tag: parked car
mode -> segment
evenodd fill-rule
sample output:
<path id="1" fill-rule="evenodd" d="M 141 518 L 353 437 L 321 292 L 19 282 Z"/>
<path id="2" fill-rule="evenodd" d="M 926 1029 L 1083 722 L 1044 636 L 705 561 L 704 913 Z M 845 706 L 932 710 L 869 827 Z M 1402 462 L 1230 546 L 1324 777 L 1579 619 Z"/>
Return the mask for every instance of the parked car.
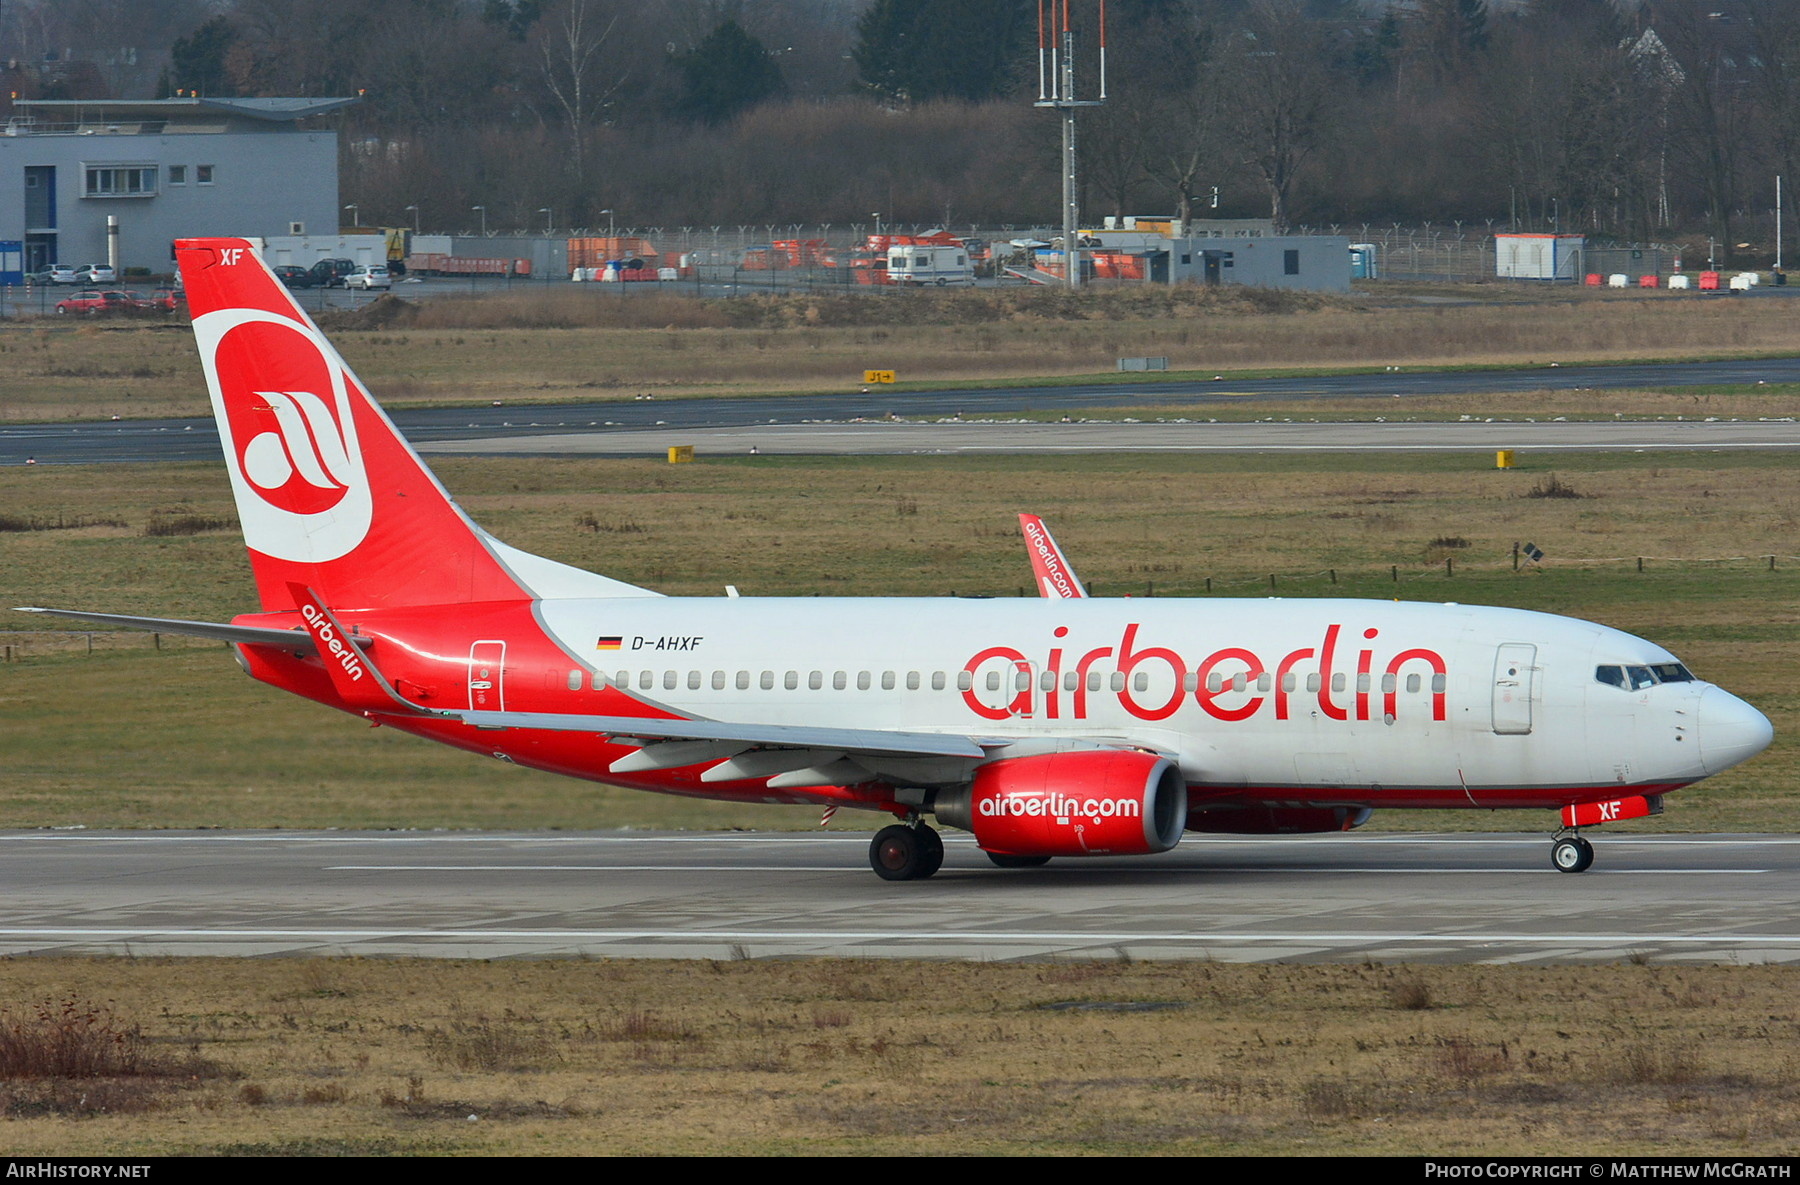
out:
<path id="1" fill-rule="evenodd" d="M 125 292 L 88 290 L 78 292 L 54 305 L 58 315 L 76 314 L 94 315 L 125 312 L 135 307 Z"/>
<path id="2" fill-rule="evenodd" d="M 80 283 L 92 284 L 113 283 L 117 278 L 115 271 L 110 265 L 98 263 L 91 263 L 75 270 L 76 281 Z"/>
<path id="3" fill-rule="evenodd" d="M 291 289 L 311 288 L 316 282 L 311 271 L 296 265 L 280 265 L 273 269 L 275 275 L 287 287 Z"/>
<path id="4" fill-rule="evenodd" d="M 74 285 L 80 282 L 77 278 L 75 270 L 67 265 L 51 264 L 41 271 L 33 274 L 30 278 L 33 283 Z"/>
<path id="5" fill-rule="evenodd" d="M 314 285 L 324 287 L 341 287 L 343 278 L 356 268 L 355 261 L 347 259 L 322 259 L 312 265 L 310 270 Z"/>
<path id="6" fill-rule="evenodd" d="M 170 313 L 177 311 L 185 302 L 185 293 L 177 289 L 161 288 L 153 291 L 147 299 L 143 307 Z"/>
<path id="7" fill-rule="evenodd" d="M 345 288 L 360 288 L 366 291 L 377 288 L 390 289 L 393 281 L 386 265 L 359 265 L 341 280 Z"/>

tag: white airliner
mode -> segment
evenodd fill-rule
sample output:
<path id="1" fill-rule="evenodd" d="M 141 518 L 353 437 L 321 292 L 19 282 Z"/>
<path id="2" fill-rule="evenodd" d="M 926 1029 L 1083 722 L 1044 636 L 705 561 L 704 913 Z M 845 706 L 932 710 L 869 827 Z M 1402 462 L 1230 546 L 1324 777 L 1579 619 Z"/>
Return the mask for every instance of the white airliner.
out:
<path id="1" fill-rule="evenodd" d="M 940 868 L 944 845 L 924 817 L 971 832 L 996 865 L 1020 868 L 1058 857 L 1147 854 L 1173 849 L 1186 831 L 1261 833 L 1351 830 L 1378 807 L 1561 809 L 1553 866 L 1579 873 L 1593 858 L 1579 827 L 1658 812 L 1663 794 L 1752 758 L 1772 740 L 1768 719 L 1650 642 L 1588 621 L 1500 608 L 1351 600 L 1104 599 L 1086 596 L 1045 531 L 1035 550 L 1043 599 L 673 598 L 521 552 L 490 537 L 466 518 L 247 241 L 199 238 L 176 248 L 262 610 L 224 624 L 34 610 L 228 640 L 252 677 L 348 712 L 503 761 L 639 789 L 730 800 L 863 808 L 895 817 L 870 843 L 871 867 L 889 881 L 928 877 Z"/>

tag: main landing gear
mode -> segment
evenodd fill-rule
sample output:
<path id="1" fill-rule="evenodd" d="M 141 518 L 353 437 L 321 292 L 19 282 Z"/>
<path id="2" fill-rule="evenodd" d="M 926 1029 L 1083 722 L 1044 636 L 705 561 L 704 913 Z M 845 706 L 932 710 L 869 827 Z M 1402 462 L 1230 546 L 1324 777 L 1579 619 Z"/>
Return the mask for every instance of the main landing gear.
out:
<path id="1" fill-rule="evenodd" d="M 1554 840 L 1551 856 L 1552 865 L 1559 871 L 1566 873 L 1583 873 L 1593 864 L 1594 852 L 1591 843 L 1578 834 L 1562 835 Z"/>
<path id="2" fill-rule="evenodd" d="M 929 878 L 940 869 L 944 856 L 944 847 L 940 836 L 935 830 L 915 820 L 906 824 L 891 825 L 878 831 L 871 842 L 869 852 L 870 865 L 883 880 L 898 881 Z"/>

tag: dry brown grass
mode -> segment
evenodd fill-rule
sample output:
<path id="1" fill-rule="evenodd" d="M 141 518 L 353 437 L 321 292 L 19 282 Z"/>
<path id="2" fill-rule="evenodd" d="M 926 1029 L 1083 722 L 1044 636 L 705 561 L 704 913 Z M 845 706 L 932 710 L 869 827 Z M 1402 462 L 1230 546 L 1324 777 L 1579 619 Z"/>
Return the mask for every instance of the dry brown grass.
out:
<path id="1" fill-rule="evenodd" d="M 636 394 L 743 394 L 854 389 L 865 369 L 894 369 L 902 381 L 939 383 L 1110 373 L 1120 356 L 1165 355 L 1177 371 L 1398 365 L 1425 366 L 1684 357 L 1800 351 L 1800 327 L 1783 300 L 1595 299 L 1582 294 L 1534 303 L 1400 307 L 1242 290 L 1169 297 L 1164 289 L 1111 293 L 1071 306 L 1063 293 L 906 294 L 918 300 L 868 297 L 748 298 L 739 302 L 681 302 L 663 295 L 630 298 L 553 288 L 478 299 L 434 301 L 375 329 L 333 329 L 333 340 L 381 400 L 391 403 L 626 398 Z M 205 392 L 190 338 L 181 326 L 9 326 L 0 329 L 0 418 L 16 421 L 206 414 Z M 589 322 L 628 319 L 623 328 Z"/>
<path id="2" fill-rule="evenodd" d="M 0 995 L 30 999 L 99 980 L 152 1047 L 197 1051 L 226 1072 L 156 1096 L 134 1114 L 15 1113 L 6 1126 L 12 1155 L 339 1153 L 1032 1153 L 1285 1153 L 1524 1155 L 1783 1155 L 1800 1139 L 1794 967 L 1413 967 L 1078 963 L 991 965 L 828 960 L 789 962 L 279 960 L 222 961 L 32 959 L 0 962 Z M 1395 982 L 1421 982 L 1439 1006 L 1420 1012 L 1392 1007 Z"/>

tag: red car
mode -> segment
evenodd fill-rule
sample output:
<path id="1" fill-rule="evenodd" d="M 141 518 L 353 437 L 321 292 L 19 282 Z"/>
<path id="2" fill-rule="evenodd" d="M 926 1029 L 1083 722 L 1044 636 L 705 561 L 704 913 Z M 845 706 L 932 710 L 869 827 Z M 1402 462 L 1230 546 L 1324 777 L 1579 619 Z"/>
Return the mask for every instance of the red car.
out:
<path id="1" fill-rule="evenodd" d="M 125 292 L 86 290 L 78 292 L 71 297 L 58 302 L 54 310 L 60 315 L 79 313 L 90 315 L 125 312 L 136 306 Z"/>
<path id="2" fill-rule="evenodd" d="M 137 307 L 141 309 L 171 313 L 177 311 L 185 301 L 185 293 L 178 289 L 161 288 L 152 291 L 147 298 L 136 292 L 127 293 L 133 299 Z"/>

